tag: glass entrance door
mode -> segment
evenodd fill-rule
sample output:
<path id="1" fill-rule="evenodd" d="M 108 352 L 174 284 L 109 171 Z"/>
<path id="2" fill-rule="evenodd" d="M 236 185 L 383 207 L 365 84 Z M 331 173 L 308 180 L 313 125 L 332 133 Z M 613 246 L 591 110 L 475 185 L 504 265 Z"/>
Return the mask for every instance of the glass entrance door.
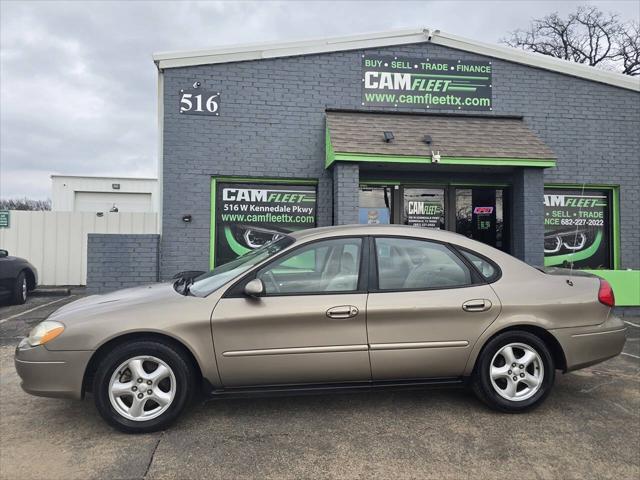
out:
<path id="1" fill-rule="evenodd" d="M 505 190 L 485 187 L 474 187 L 472 188 L 455 188 L 455 228 L 456 232 L 504 251 L 509 251 L 507 231 L 505 227 L 504 196 Z"/>
<path id="2" fill-rule="evenodd" d="M 390 186 L 361 186 L 359 197 L 359 223 L 366 224 L 393 223 L 425 228 L 445 229 L 456 232 L 509 253 L 510 249 L 509 241 L 508 208 L 508 189 L 491 187 L 421 186 L 417 184 L 400 185 Z"/>

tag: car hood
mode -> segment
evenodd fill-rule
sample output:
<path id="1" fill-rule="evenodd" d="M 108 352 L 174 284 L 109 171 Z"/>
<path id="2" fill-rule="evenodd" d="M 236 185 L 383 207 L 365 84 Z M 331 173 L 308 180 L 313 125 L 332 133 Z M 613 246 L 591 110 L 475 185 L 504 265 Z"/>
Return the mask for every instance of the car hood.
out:
<path id="1" fill-rule="evenodd" d="M 76 316 L 85 318 L 89 316 L 112 312 L 119 310 L 128 310 L 134 307 L 150 304 L 156 305 L 183 296 L 174 290 L 172 283 L 159 283 L 124 289 L 105 294 L 89 296 L 72 302 L 63 306 L 54 312 L 48 319 L 53 320 L 64 318 L 65 320 Z"/>

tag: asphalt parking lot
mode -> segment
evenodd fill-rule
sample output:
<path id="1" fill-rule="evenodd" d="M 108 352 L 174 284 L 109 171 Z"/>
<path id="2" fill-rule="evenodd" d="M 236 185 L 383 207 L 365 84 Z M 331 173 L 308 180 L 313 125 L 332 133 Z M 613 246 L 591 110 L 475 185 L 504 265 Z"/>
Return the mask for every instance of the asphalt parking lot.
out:
<path id="1" fill-rule="evenodd" d="M 4 479 L 54 479 L 97 478 L 120 479 L 209 478 L 233 479 L 256 478 L 417 478 L 452 479 L 471 478 L 566 479 L 593 478 L 640 479 L 640 318 L 629 318 L 625 354 L 597 366 L 558 377 L 553 393 L 540 408 L 529 414 L 507 415 L 490 412 L 465 390 L 439 390 L 260 399 L 214 401 L 196 405 L 169 430 L 160 433 L 132 436 L 115 432 L 100 419 L 91 401 L 71 401 L 32 397 L 22 392 L 13 364 L 13 348 L 28 329 L 62 305 L 78 297 L 34 297 L 24 306 L 0 307 L 0 476 Z"/>

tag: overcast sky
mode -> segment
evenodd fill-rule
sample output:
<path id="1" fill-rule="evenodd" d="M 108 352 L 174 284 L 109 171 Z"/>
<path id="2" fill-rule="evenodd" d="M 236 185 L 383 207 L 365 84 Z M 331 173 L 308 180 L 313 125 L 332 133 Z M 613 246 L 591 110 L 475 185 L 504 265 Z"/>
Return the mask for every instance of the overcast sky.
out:
<path id="1" fill-rule="evenodd" d="M 291 40 L 372 32 L 401 28 L 430 27 L 477 40 L 496 42 L 514 29 L 527 26 L 531 19 L 556 11 L 565 14 L 584 2 L 554 1 L 449 1 L 313 2 L 309 1 L 253 2 L 163 2 L 108 1 L 104 2 L 0 1 L 0 197 L 50 198 L 50 177 L 52 173 L 121 176 L 157 176 L 156 69 L 151 58 L 153 52 L 188 50 L 242 43 Z M 607 11 L 617 12 L 624 20 L 639 18 L 638 0 L 590 2 Z"/>

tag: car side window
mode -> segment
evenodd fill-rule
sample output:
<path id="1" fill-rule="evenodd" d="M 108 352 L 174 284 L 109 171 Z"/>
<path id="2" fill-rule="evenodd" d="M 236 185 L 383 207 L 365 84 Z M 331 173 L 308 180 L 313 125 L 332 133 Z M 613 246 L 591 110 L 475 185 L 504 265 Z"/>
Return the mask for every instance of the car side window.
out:
<path id="1" fill-rule="evenodd" d="M 313 243 L 303 246 L 275 261 L 257 273 L 257 277 L 263 281 L 266 295 L 345 292 L 357 291 L 358 287 L 359 274 L 362 245 L 362 238 L 338 238 Z"/>
<path id="2" fill-rule="evenodd" d="M 378 274 L 378 286 L 380 290 L 408 290 L 458 287 L 472 284 L 472 273 L 460 258 L 447 247 L 439 243 L 423 240 L 400 238 L 379 237 L 375 239 Z"/>
<path id="3" fill-rule="evenodd" d="M 490 281 L 497 277 L 498 271 L 496 267 L 487 260 L 465 249 L 460 249 L 460 252 L 466 257 L 469 262 L 473 264 L 486 280 Z"/>

